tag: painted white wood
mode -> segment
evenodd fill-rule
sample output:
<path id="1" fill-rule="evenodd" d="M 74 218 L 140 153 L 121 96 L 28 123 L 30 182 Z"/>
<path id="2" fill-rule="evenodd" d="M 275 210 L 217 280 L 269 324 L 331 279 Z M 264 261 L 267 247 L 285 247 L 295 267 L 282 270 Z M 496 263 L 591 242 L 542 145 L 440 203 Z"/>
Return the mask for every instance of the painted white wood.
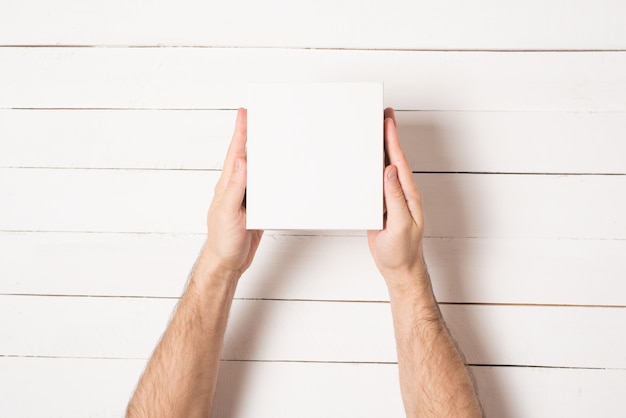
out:
<path id="1" fill-rule="evenodd" d="M 442 52 L 372 51 L 217 48 L 3 48 L 0 52 L 0 108 L 154 108 L 177 109 L 233 109 L 246 104 L 247 82 L 282 81 L 384 82 L 385 88 L 385 105 L 405 110 L 449 110 L 626 111 L 626 52 L 517 52 L 503 53 L 481 52 Z"/>
<path id="2" fill-rule="evenodd" d="M 441 301 L 456 302 L 609 305 L 624 306 L 624 278 L 626 274 L 626 244 L 624 240 L 504 239 L 443 239 L 426 239 L 425 248 L 429 269 L 437 296 Z"/>
<path id="3" fill-rule="evenodd" d="M 145 232 L 206 232 L 206 215 L 212 198 L 213 190 L 220 173 L 208 171 L 185 171 L 69 170 L 7 169 L 0 171 L 0 200 L 4 203 L 0 208 L 0 229 L 35 230 L 112 231 Z"/>
<path id="4" fill-rule="evenodd" d="M 324 416 L 331 417 L 357 416 L 377 418 L 384 416 L 403 416 L 395 364 L 222 362 L 213 417 L 262 417 Z M 15 358 L 1 357 L 0 362 L 0 388 L 4 399 L 0 406 L 0 415 L 19 418 L 62 416 L 119 417 L 123 412 L 145 364 L 144 360 L 47 358 Z M 623 388 L 626 383 L 626 372 L 622 370 L 555 369 L 516 367 L 471 367 L 486 416 L 495 418 L 512 417 L 545 418 L 564 416 L 585 418 L 591 416 L 620 417 L 625 407 Z"/>
<path id="5" fill-rule="evenodd" d="M 297 416 L 405 416 L 400 403 L 396 370 L 396 365 L 331 364 L 271 363 L 249 363 L 231 362 L 222 364 L 222 371 L 229 375 L 219 380 L 215 415 L 243 417 L 256 416 L 286 417 Z M 560 416 L 585 417 L 592 416 L 621 417 L 626 404 L 623 397 L 623 388 L 626 383 L 626 372 L 622 370 L 593 370 L 493 367 L 472 367 L 481 401 L 486 417 L 502 418 L 511 417 L 549 417 Z M 360 394 L 358 401 L 345 398 Z M 382 392 L 386 395 L 385 402 L 379 398 Z M 366 410 L 359 409 L 364 404 L 370 407 Z M 240 393 L 243 381 L 245 392 Z M 369 392 L 370 385 L 374 385 L 373 392 Z"/>
<path id="6" fill-rule="evenodd" d="M 0 405 L 0 415 L 8 417 L 23 418 L 50 417 L 122 417 L 128 401 L 145 366 L 146 360 L 127 360 L 46 358 L 0 357 L 0 391 L 2 398 Z"/>
<path id="7" fill-rule="evenodd" d="M 404 410 L 401 399 L 396 366 L 387 364 L 304 363 L 222 362 L 216 393 L 216 400 L 212 417 L 221 417 L 367 417 L 404 416 Z"/>
<path id="8" fill-rule="evenodd" d="M 467 362 L 471 364 L 611 368 L 626 368 L 626 340 L 620 331 L 626 327 L 625 308 L 595 308 L 540 306 L 478 305 L 441 305 L 442 313 Z M 382 362 L 396 362 L 396 353 L 389 304 L 366 302 L 322 302 L 255 300 L 234 300 L 225 341 L 223 358 L 231 360 Z M 100 358 L 148 358 L 161 335 L 175 304 L 175 299 L 0 296 L 0 317 L 16 319 L 0 324 L 0 332 L 4 337 L 0 343 L 0 354 L 12 356 L 81 357 Z"/>
<path id="9" fill-rule="evenodd" d="M 299 230 L 323 229 L 346 230 L 383 229 L 383 181 L 382 170 L 384 159 L 383 134 L 383 86 L 379 83 L 253 83 L 249 85 L 246 153 L 247 165 L 246 204 L 246 229 Z"/>
<path id="10" fill-rule="evenodd" d="M 626 173 L 626 161 L 623 157 L 626 153 L 626 113 L 538 112 L 397 112 L 398 130 L 405 152 L 414 171 L 479 172 L 562 173 Z"/>
<path id="11" fill-rule="evenodd" d="M 591 238 L 622 239 L 625 235 L 623 229 L 626 225 L 626 203 L 624 192 L 626 188 L 626 176 L 545 176 L 436 174 L 432 175 L 414 175 L 415 179 L 423 194 L 426 217 L 426 235 L 445 237 L 494 237 Z"/>
<path id="12" fill-rule="evenodd" d="M 0 233 L 0 253 L 4 255 L 0 266 L 0 293 L 19 294 L 133 296 L 178 297 L 183 290 L 189 273 L 205 239 L 203 234 L 174 235 L 162 234 L 45 233 L 5 233 Z M 278 240 L 266 235 L 264 242 L 271 243 Z M 273 252 L 269 250 L 270 258 Z"/>
<path id="13" fill-rule="evenodd" d="M 558 173 L 626 173 L 626 164 L 623 157 L 626 153 L 626 115 L 619 112 L 408 112 L 396 111 L 401 141 L 412 168 L 420 171 Z M 162 169 L 220 169 L 234 128 L 235 112 L 230 110 L 205 111 L 105 110 L 22 110 L 0 109 L 0 149 L 11 151 L 0 153 L 0 167 L 137 168 Z"/>
<path id="14" fill-rule="evenodd" d="M 209 171 L 82 170 L 18 169 L 0 169 L 0 229 L 18 231 L 69 231 L 203 233 L 206 227 L 205 218 L 214 186 L 220 173 Z M 488 237 L 583 238 L 622 239 L 626 237 L 626 223 L 625 176 L 537 176 L 474 174 L 417 174 L 415 178 L 424 195 L 427 235 L 439 237 Z"/>
<path id="15" fill-rule="evenodd" d="M 185 45 L 344 48 L 454 49 L 625 49 L 626 32 L 623 23 L 626 12 L 623 2 L 616 0 L 582 1 L 549 1 L 504 2 L 448 0 L 430 3 L 395 0 L 383 3 L 352 1 L 287 2 L 278 0 L 258 2 L 204 2 L 196 0 L 151 3 L 117 0 L 100 3 L 86 3 L 75 0 L 50 3 L 24 0 L 6 7 L 0 17 L 0 45 Z"/>
<path id="16" fill-rule="evenodd" d="M 0 169 L 0 293 L 106 295 L 119 297 L 0 296 L 0 416 L 120 416 L 148 356 L 164 328 L 203 239 L 206 210 L 219 172 L 178 170 L 220 170 L 238 105 L 244 107 L 247 81 L 385 81 L 386 105 L 410 111 L 398 113 L 402 138 L 414 171 L 496 173 L 626 173 L 626 51 L 626 4 L 618 0 L 529 2 L 388 2 L 381 6 L 359 2 L 204 2 L 197 0 L 145 4 L 136 0 L 88 4 L 74 0 L 44 3 L 27 0 L 0 8 L 0 45 L 97 45 L 102 47 L 0 48 L 0 167 L 85 168 L 80 170 Z M 441 308 L 469 363 L 547 367 L 472 367 L 487 417 L 624 416 L 626 379 L 625 296 L 626 205 L 624 176 L 427 175 L 416 175 L 427 199 L 427 254 L 437 296 L 446 303 Z M 262 361 L 223 361 L 215 416 L 402 416 L 396 372 L 395 357 L 388 303 L 385 288 L 369 257 L 363 234 L 329 236 L 327 232 L 305 231 L 302 236 L 268 234 L 251 271 L 242 279 L 230 324 L 224 358 Z M 460 52 L 464 50 L 601 50 L 605 52 Z M 567 307 L 560 304 L 622 306 L 616 307 Z M 321 299 L 322 301 L 252 300 L 248 299 Z M 133 359 L 55 357 L 129 357 Z M 161 48 L 166 45 L 210 48 Z M 129 48 L 125 45 L 147 45 L 155 48 Z M 6 232 L 22 230 L 75 232 Z"/>
<path id="17" fill-rule="evenodd" d="M 616 417 L 622 416 L 626 407 L 623 391 L 626 384 L 626 371 L 620 370 L 543 369 L 539 368 L 480 367 L 471 368 L 476 381 L 480 400 L 487 417 L 547 417 L 565 416 L 570 417 L 589 417 L 593 416 Z"/>
<path id="18" fill-rule="evenodd" d="M 91 168 L 209 169 L 221 169 L 234 127 L 236 112 L 231 110 L 221 111 L 199 111 L 81 110 L 40 110 L 0 110 L 0 149 L 9 151 L 0 153 L 0 167 L 58 167 Z"/>
<path id="19" fill-rule="evenodd" d="M 626 259 L 626 240 L 503 239 L 425 238 L 426 257 L 436 296 L 440 302 L 594 305 L 613 305 L 626 306 Z M 184 287 L 188 274 L 204 241 L 204 235 L 45 233 L 0 233 L 0 254 L 4 255 L 0 268 L 0 294 L 82 295 L 178 297 Z M 388 301 L 386 286 L 373 263 L 364 236 L 290 236 L 266 233 L 252 265 L 239 282 L 237 297 L 246 298 Z"/>
<path id="20" fill-rule="evenodd" d="M 2 300 L 2 318 L 13 319 L 1 322 L 3 339 L 0 350 L 3 355 L 17 356 L 124 358 L 149 358 L 160 337 L 164 331 L 177 300 L 173 299 L 87 298 L 4 296 Z"/>

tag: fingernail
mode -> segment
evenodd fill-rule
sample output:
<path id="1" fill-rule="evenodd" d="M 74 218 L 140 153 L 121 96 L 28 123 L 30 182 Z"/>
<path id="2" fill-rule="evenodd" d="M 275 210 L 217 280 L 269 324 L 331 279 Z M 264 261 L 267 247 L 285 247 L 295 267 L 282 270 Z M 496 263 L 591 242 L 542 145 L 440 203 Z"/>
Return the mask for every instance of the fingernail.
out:
<path id="1" fill-rule="evenodd" d="M 242 167 L 241 159 L 240 161 L 239 159 L 235 161 L 235 165 L 234 170 L 236 172 L 240 172 Z"/>
<path id="2" fill-rule="evenodd" d="M 393 180 L 397 179 L 397 168 L 394 166 L 390 166 L 390 169 L 388 170 L 387 177 L 388 180 Z"/>

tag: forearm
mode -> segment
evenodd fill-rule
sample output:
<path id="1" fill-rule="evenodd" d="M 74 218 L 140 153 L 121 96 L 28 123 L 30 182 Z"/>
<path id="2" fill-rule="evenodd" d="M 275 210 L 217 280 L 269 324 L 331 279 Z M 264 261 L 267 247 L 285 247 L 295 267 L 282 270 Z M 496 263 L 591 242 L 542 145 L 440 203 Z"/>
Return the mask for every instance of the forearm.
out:
<path id="1" fill-rule="evenodd" d="M 425 268 L 409 280 L 404 281 L 403 285 L 389 289 L 397 346 L 399 371 L 401 390 L 407 417 L 423 417 L 427 416 L 446 417 L 480 417 L 481 413 L 475 390 L 465 365 L 445 325 L 434 296 Z"/>
<path id="2" fill-rule="evenodd" d="M 127 417 L 184 417 L 209 416 L 216 386 L 221 352 L 227 320 L 236 286 L 237 278 L 229 277 L 222 272 L 216 271 L 205 256 L 201 254 L 192 272 L 188 286 L 179 303 L 171 321 L 156 349 L 140 381 L 127 412 Z"/>

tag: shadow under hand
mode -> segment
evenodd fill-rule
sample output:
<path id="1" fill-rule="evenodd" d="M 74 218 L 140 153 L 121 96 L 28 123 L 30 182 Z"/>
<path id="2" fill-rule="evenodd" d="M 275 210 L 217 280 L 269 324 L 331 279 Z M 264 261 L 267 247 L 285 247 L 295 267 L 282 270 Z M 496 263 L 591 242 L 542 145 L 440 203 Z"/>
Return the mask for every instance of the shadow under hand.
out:
<path id="1" fill-rule="evenodd" d="M 472 152 L 465 152 L 472 148 L 471 135 L 464 134 L 462 118 L 472 117 L 451 112 L 397 112 L 399 136 L 408 161 L 413 170 L 415 179 L 423 195 L 426 227 L 424 249 L 434 291 L 452 335 L 457 341 L 465 361 L 472 366 L 474 379 L 486 414 L 497 413 L 498 417 L 512 416 L 511 409 L 504 398 L 494 396 L 494 388 L 499 388 L 506 383 L 501 382 L 497 370 L 489 371 L 483 360 L 489 357 L 489 341 L 481 340 L 480 318 L 467 314 L 473 303 L 483 302 L 478 291 L 472 288 L 473 270 L 471 265 L 477 262 L 471 258 L 485 256 L 476 247 L 477 240 L 471 234 L 473 221 L 468 208 L 473 201 L 462 177 L 476 175 L 463 172 L 465 167 L 472 166 L 463 160 L 472 157 Z"/>

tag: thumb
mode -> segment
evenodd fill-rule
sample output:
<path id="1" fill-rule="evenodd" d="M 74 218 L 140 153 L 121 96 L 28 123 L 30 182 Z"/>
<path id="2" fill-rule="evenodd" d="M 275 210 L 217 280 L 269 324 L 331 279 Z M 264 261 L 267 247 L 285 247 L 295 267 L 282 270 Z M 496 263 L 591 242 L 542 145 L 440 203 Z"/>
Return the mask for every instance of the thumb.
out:
<path id="1" fill-rule="evenodd" d="M 246 161 L 242 158 L 236 158 L 233 162 L 233 166 L 225 190 L 224 188 L 223 200 L 229 208 L 239 209 L 241 207 L 246 189 Z"/>
<path id="2" fill-rule="evenodd" d="M 384 172 L 384 197 L 387 210 L 387 221 L 396 222 L 410 216 L 405 196 L 398 178 L 398 168 L 394 165 L 388 165 Z"/>

